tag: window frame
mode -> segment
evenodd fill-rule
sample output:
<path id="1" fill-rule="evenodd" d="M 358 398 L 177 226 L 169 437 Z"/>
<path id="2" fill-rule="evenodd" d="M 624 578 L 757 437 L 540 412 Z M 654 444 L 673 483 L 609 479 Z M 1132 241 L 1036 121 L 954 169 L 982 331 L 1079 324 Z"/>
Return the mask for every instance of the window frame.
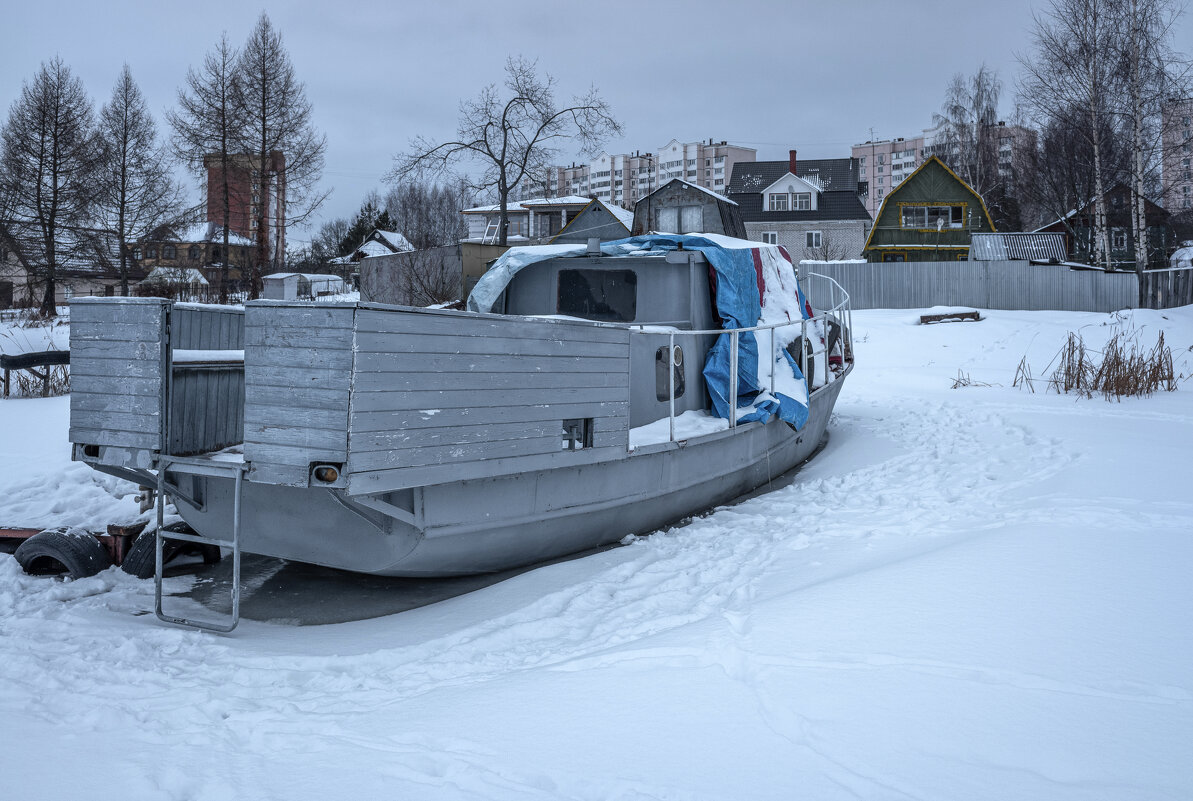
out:
<path id="1" fill-rule="evenodd" d="M 818 249 L 822 247 L 823 238 L 822 235 L 822 231 L 817 230 L 815 231 L 805 231 L 806 236 L 805 239 L 805 249 Z"/>
<path id="2" fill-rule="evenodd" d="M 792 211 L 808 211 L 812 209 L 811 192 L 793 192 L 791 200 Z"/>
<path id="3" fill-rule="evenodd" d="M 772 212 L 784 212 L 788 211 L 789 198 L 787 193 L 776 193 L 769 194 L 768 210 Z"/>

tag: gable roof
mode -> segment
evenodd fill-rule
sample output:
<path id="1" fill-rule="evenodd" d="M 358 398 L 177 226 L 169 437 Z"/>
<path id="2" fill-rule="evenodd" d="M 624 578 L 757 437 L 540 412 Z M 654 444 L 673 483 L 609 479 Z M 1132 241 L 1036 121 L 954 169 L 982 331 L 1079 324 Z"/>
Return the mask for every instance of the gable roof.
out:
<path id="1" fill-rule="evenodd" d="M 856 192 L 858 180 L 856 161 L 852 158 L 837 158 L 833 159 L 813 159 L 797 160 L 796 176 L 801 178 L 819 181 L 824 191 L 849 191 Z M 775 161 L 735 162 L 732 175 L 726 191 L 731 195 L 741 193 L 760 192 L 780 179 L 789 172 L 789 160 Z"/>
<path id="2" fill-rule="evenodd" d="M 704 193 L 709 195 L 718 200 L 734 206 L 739 205 L 736 201 L 706 188 L 689 182 L 679 178 L 674 178 L 661 185 L 651 192 L 639 199 L 637 203 L 673 184 L 677 183 Z"/>
<path id="3" fill-rule="evenodd" d="M 743 222 L 783 222 L 845 220 L 870 220 L 870 215 L 858 195 L 851 191 L 832 191 L 819 193 L 816 209 L 804 210 L 770 211 L 765 208 L 764 195 L 760 193 L 744 193 L 738 196 Z"/>
<path id="4" fill-rule="evenodd" d="M 910 174 L 896 187 L 888 192 L 884 198 L 875 217 L 875 224 L 872 228 L 862 252 L 870 249 L 874 236 L 880 229 L 878 224 L 886 210 L 891 199 L 904 190 L 910 185 L 914 186 L 913 179 L 931 165 L 935 165 L 943 170 L 976 199 L 990 228 L 990 232 L 997 232 L 991 216 L 981 196 L 942 161 L 937 156 L 930 156 Z M 893 246 L 878 246 L 882 247 L 895 247 Z"/>
<path id="5" fill-rule="evenodd" d="M 592 221 L 585 221 L 583 225 L 590 229 L 589 233 L 598 232 L 607 225 L 616 226 L 620 225 L 624 230 L 624 234 L 619 233 L 613 238 L 621 238 L 629 236 L 633 221 L 633 213 L 620 208 L 611 206 L 598 199 L 594 199 L 581 210 L 571 216 L 566 225 L 551 239 L 552 244 L 562 238 L 581 233 L 575 226 L 582 225 L 577 221 L 596 215 L 605 214 L 611 220 L 606 224 L 591 225 Z"/>
<path id="6" fill-rule="evenodd" d="M 810 188 L 818 194 L 824 192 L 824 188 L 818 177 L 813 175 L 805 177 L 796 175 L 794 177 L 789 171 L 764 188 L 760 192 L 764 194 L 772 188 L 786 180 L 794 180 Z"/>

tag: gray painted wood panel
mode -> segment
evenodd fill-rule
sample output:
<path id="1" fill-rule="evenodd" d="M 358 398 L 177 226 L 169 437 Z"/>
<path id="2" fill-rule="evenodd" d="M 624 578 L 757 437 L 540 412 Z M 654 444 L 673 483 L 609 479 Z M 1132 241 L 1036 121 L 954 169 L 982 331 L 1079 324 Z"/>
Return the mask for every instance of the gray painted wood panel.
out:
<path id="1" fill-rule="evenodd" d="M 358 372 L 354 379 L 353 393 L 386 392 L 397 390 L 469 390 L 534 389 L 554 387 L 628 387 L 628 375 L 621 373 L 566 373 L 544 372 L 522 373 L 489 372 L 447 373 L 404 373 Z"/>
<path id="2" fill-rule="evenodd" d="M 464 354 L 428 354 L 375 353 L 361 354 L 357 361 L 357 373 L 378 372 L 433 372 L 442 373 L 495 372 L 518 373 L 553 372 L 564 374 L 571 372 L 620 373 L 629 358 L 575 357 L 563 355 L 531 357 L 520 357 L 508 354 L 484 354 L 480 355 Z"/>
<path id="3" fill-rule="evenodd" d="M 456 468 L 473 477 L 522 470 L 522 459 L 554 454 L 562 449 L 562 424 L 565 419 L 592 418 L 610 452 L 623 453 L 627 443 L 629 332 L 622 328 L 514 317 L 363 309 L 357 315 L 355 377 L 351 401 L 349 474 L 401 473 L 384 481 L 414 487 L 444 475 L 443 469 Z M 376 477 L 363 482 L 349 480 L 357 486 L 375 485 Z"/>
<path id="4" fill-rule="evenodd" d="M 70 438 L 72 442 L 160 450 L 163 443 L 163 345 L 168 301 L 156 299 L 123 299 L 78 299 L 72 306 L 71 344 L 72 378 Z"/>
<path id="5" fill-rule="evenodd" d="M 628 430 L 629 402 L 614 403 L 558 404 L 550 407 L 551 415 L 548 419 L 543 410 L 532 408 L 492 408 L 486 407 L 451 409 L 444 409 L 438 414 L 430 416 L 419 410 L 400 410 L 389 412 L 354 413 L 352 417 L 352 433 L 411 428 L 441 427 L 452 425 L 483 425 L 513 423 L 528 423 L 590 417 L 610 421 L 625 420 L 624 428 Z"/>
<path id="6" fill-rule="evenodd" d="M 253 463 L 254 474 L 288 485 L 306 486 L 310 462 L 343 462 L 347 460 L 349 391 L 353 367 L 352 341 L 355 307 L 337 304 L 324 307 L 296 304 L 256 302 L 246 305 L 245 352 L 246 381 L 244 415 L 245 459 Z"/>

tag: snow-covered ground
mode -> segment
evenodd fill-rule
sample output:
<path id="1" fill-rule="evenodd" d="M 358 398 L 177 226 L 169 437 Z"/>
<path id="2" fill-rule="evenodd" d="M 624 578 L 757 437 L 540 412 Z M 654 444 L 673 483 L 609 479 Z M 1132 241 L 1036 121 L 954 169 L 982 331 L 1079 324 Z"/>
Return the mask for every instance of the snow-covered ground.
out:
<path id="1" fill-rule="evenodd" d="M 1193 440 L 1193 383 L 1156 397 L 1114 403 L 1012 389 L 1014 371 L 1025 353 L 1038 376 L 1072 329 L 1096 346 L 1112 331 L 1111 315 L 989 311 L 983 321 L 917 327 L 917 311 L 855 312 L 858 366 L 843 389 L 829 445 L 791 485 L 620 548 L 538 569 L 464 596 L 388 617 L 312 628 L 245 621 L 233 637 L 216 637 L 163 626 L 151 615 L 152 585 L 114 570 L 72 584 L 25 577 L 11 557 L 0 555 L 0 793 L 5 798 L 170 799 L 286 798 L 537 799 L 1172 799 L 1193 798 L 1193 500 L 1187 487 Z M 0 524 L 101 523 L 130 511 L 129 490 L 68 463 L 65 399 L 0 401 Z M 1193 309 L 1127 315 L 1149 343 L 1162 327 L 1186 375 L 1192 371 Z M 952 390 L 959 370 L 975 384 Z"/>

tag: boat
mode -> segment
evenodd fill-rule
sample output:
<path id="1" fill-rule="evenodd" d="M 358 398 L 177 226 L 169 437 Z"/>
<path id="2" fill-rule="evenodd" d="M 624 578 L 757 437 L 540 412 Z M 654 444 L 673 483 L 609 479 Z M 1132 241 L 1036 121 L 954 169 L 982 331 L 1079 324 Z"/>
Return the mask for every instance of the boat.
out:
<path id="1" fill-rule="evenodd" d="M 600 244 L 512 248 L 480 279 L 463 310 L 415 308 L 363 302 L 252 301 L 241 308 L 178 303 L 156 298 L 80 298 L 72 302 L 72 458 L 157 491 L 158 616 L 168 620 L 222 631 L 228 626 L 173 617 L 161 611 L 161 552 L 163 539 L 187 539 L 233 549 L 233 627 L 237 618 L 240 553 L 252 553 L 377 575 L 423 577 L 495 572 L 561 557 L 650 532 L 755 490 L 809 458 L 822 443 L 836 398 L 854 364 L 848 295 L 828 277 L 798 273 L 782 247 L 710 234 L 653 235 Z M 167 502 L 190 527 L 190 534 L 162 530 Z"/>

